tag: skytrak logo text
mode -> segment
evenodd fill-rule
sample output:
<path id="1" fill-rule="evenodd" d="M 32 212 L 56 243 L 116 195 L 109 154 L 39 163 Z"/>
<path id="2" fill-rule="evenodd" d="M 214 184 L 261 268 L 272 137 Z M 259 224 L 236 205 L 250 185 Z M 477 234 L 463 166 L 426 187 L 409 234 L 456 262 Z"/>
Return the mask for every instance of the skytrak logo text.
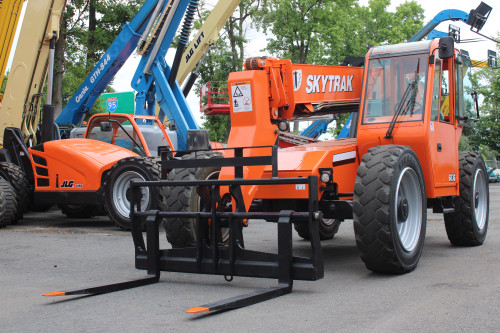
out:
<path id="1" fill-rule="evenodd" d="M 353 75 L 309 75 L 307 78 L 307 82 L 306 93 L 311 94 L 311 93 L 340 92 L 352 92 L 353 90 L 352 85 Z"/>

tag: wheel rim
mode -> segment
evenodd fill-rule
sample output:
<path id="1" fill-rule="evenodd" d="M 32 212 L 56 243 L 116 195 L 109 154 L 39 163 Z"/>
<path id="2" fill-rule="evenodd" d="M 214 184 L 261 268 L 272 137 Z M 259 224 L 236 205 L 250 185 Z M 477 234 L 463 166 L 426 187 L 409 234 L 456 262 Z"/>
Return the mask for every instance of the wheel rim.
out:
<path id="1" fill-rule="evenodd" d="M 486 192 L 486 185 L 484 173 L 481 169 L 477 169 L 475 174 L 473 191 L 474 195 L 473 200 L 474 210 L 476 221 L 477 227 L 481 230 L 483 229 L 486 223 L 487 201 Z"/>
<path id="2" fill-rule="evenodd" d="M 336 224 L 336 219 L 333 219 L 323 218 L 322 221 L 321 221 L 323 225 L 328 226 L 332 226 L 335 222 Z"/>
<path id="3" fill-rule="evenodd" d="M 126 171 L 119 175 L 114 183 L 113 188 L 113 203 L 116 210 L 119 214 L 126 218 L 129 218 L 130 212 L 130 183 L 133 181 L 143 181 L 147 180 L 139 173 L 134 171 Z M 141 208 L 140 211 L 146 210 L 148 205 L 150 201 L 150 193 L 149 188 L 145 187 L 141 187 L 141 199 L 140 204 Z"/>
<path id="4" fill-rule="evenodd" d="M 399 177 L 396 190 L 395 205 L 395 216 L 399 241 L 404 250 L 408 252 L 414 250 L 418 243 L 420 236 L 422 221 L 422 199 L 420 185 L 417 175 L 413 169 L 407 166 L 401 173 Z"/>

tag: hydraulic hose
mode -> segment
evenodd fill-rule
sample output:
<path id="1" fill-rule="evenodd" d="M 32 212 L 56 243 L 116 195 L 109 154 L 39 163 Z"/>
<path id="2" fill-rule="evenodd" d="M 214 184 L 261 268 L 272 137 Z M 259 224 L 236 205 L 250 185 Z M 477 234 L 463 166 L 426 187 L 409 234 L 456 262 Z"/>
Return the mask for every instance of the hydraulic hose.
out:
<path id="1" fill-rule="evenodd" d="M 175 56 L 173 63 L 171 67 L 171 71 L 169 79 L 169 84 L 172 88 L 174 85 L 180 64 L 183 53 L 188 41 L 194 19 L 195 12 L 198 6 L 198 0 L 191 0 L 187 8 L 181 32 L 180 37 Z"/>

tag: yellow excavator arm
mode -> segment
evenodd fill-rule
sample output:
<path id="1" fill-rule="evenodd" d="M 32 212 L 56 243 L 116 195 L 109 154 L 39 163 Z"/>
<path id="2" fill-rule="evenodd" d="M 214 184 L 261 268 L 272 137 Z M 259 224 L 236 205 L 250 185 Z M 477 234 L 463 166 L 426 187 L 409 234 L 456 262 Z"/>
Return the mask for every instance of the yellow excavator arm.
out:
<path id="1" fill-rule="evenodd" d="M 34 134 L 39 121 L 38 112 L 41 99 L 41 95 L 47 74 L 47 65 L 49 53 L 50 41 L 55 35 L 59 36 L 59 28 L 61 16 L 67 0 L 29 0 L 27 6 L 8 80 L 0 110 L 0 142 L 3 142 L 3 134 L 5 127 L 16 127 L 21 128 L 25 137 Z M 4 6 L 17 0 L 3 0 L 1 10 L 3 16 Z"/>

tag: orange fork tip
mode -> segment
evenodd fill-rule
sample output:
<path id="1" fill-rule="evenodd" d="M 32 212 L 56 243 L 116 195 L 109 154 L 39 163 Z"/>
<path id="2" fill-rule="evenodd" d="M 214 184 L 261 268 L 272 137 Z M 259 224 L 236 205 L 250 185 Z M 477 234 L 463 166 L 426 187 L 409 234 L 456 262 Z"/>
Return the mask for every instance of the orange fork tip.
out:
<path id="1" fill-rule="evenodd" d="M 190 313 L 198 313 L 207 312 L 211 309 L 204 307 L 194 307 L 189 309 L 185 312 Z"/>
<path id="2" fill-rule="evenodd" d="M 51 292 L 43 294 L 42 296 L 47 296 L 51 297 L 60 296 L 64 296 L 67 294 L 64 292 L 56 291 L 58 292 Z"/>

